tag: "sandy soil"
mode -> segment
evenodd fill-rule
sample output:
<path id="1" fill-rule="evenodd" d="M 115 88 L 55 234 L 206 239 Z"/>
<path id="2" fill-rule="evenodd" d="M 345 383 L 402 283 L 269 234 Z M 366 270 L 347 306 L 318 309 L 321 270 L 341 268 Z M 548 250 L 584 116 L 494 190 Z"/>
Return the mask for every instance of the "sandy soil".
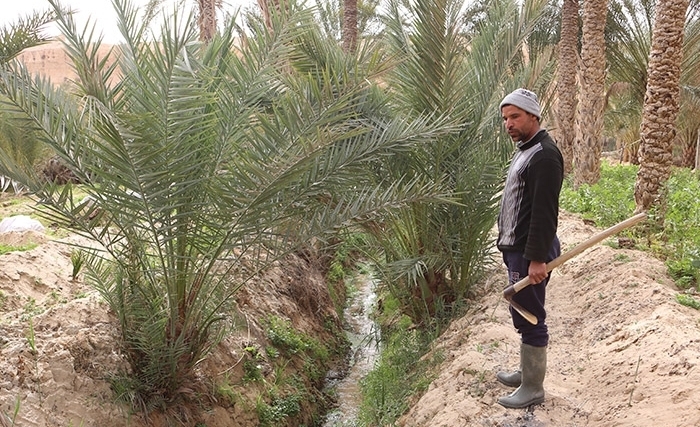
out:
<path id="1" fill-rule="evenodd" d="M 401 421 L 402 426 L 426 426 L 576 427 L 580 426 L 681 427 L 699 426 L 700 376 L 700 312 L 676 303 L 677 291 L 662 262 L 638 250 L 614 249 L 604 243 L 586 251 L 555 271 L 548 287 L 547 303 L 550 334 L 545 403 L 528 409 L 507 410 L 496 403 L 497 398 L 512 391 L 496 381 L 495 374 L 499 369 L 512 369 L 518 365 L 519 337 L 511 325 L 506 304 L 500 294 L 506 283 L 505 271 L 499 271 L 485 287 L 485 294 L 479 305 L 468 315 L 454 322 L 435 344 L 435 351 L 442 352 L 446 360 L 439 368 L 438 377 Z M 563 213 L 559 233 L 564 251 L 585 240 L 598 231 L 575 216 Z"/>
<path id="2" fill-rule="evenodd" d="M 676 290 L 662 262 L 639 250 L 615 249 L 601 243 L 555 271 L 548 292 L 549 325 L 551 334 L 545 403 L 528 410 L 505 410 L 495 400 L 510 390 L 495 381 L 495 371 L 516 366 L 520 339 L 510 324 L 505 301 L 499 296 L 505 282 L 505 272 L 499 269 L 484 286 L 484 296 L 470 313 L 454 322 L 434 346 L 446 358 L 429 390 L 414 403 L 399 425 L 432 427 L 489 426 L 518 427 L 619 426 L 700 426 L 698 356 L 700 352 L 700 313 L 675 302 Z M 112 396 L 104 374 L 125 365 L 115 346 L 117 331 L 104 303 L 81 279 L 71 280 L 70 248 L 39 233 L 11 233 L 0 236 L 4 244 L 40 243 L 34 250 L 0 255 L 0 412 L 14 418 L 17 426 L 141 426 L 141 421 L 112 403 Z M 217 375 L 230 372 L 241 359 L 242 345 L 262 334 L 253 323 L 244 336 L 230 338 L 204 367 Z M 212 406 L 206 421 L 207 426 L 253 426 L 256 422 L 251 409 Z M 559 234 L 565 250 L 584 240 L 597 231 L 573 215 L 563 214 Z M 248 303 L 260 310 L 289 311 L 288 316 L 302 322 L 310 316 L 259 291 L 247 293 Z M 272 291 L 282 287 L 282 294 L 295 294 L 284 286 L 300 281 L 305 270 L 300 267 L 291 275 L 287 266 L 265 285 Z M 304 283 L 305 289 L 321 280 L 317 277 Z M 262 305 L 253 302 L 263 294 Z"/>

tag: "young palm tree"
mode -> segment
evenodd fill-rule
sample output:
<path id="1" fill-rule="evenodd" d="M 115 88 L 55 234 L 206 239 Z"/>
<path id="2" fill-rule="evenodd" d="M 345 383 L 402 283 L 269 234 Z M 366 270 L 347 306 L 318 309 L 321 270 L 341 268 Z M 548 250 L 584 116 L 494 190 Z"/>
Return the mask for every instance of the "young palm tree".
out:
<path id="1" fill-rule="evenodd" d="M 407 313 L 418 323 L 460 304 L 483 272 L 492 244 L 489 233 L 496 219 L 497 194 L 501 187 L 503 169 L 513 146 L 503 134 L 498 106 L 504 94 L 519 86 L 528 86 L 544 94 L 552 77 L 551 50 L 529 51 L 527 46 L 540 46 L 531 39 L 546 2 L 525 2 L 521 9 L 514 1 L 484 1 L 489 15 L 468 33 L 463 33 L 460 1 L 444 0 L 432 2 L 417 2 L 405 5 L 391 1 L 386 29 L 388 56 L 399 59 L 399 65 L 386 76 L 393 108 L 401 114 L 418 117 L 428 112 L 435 121 L 448 120 L 454 130 L 428 146 L 399 156 L 379 169 L 379 176 L 396 180 L 404 176 L 417 176 L 446 186 L 455 199 L 453 204 L 415 203 L 386 218 L 370 230 L 383 244 L 386 262 L 382 268 L 383 282 L 402 303 Z"/>
<path id="2" fill-rule="evenodd" d="M 272 15 L 273 32 L 263 22 L 251 21 L 245 43 L 236 45 L 234 23 L 208 44 L 201 43 L 191 13 L 164 21 L 158 40 L 147 40 L 145 27 L 136 20 L 136 8 L 128 1 L 114 0 L 125 42 L 113 67 L 96 54 L 100 43 L 83 36 L 70 16 L 57 11 L 68 53 L 79 78 L 70 92 L 33 78 L 20 66 L 1 72 L 0 89 L 14 110 L 27 114 L 47 145 L 86 183 L 81 189 L 89 198 L 76 200 L 73 186 L 50 186 L 12 162 L 5 152 L 0 152 L 1 167 L 30 188 L 41 203 L 39 214 L 98 243 L 87 266 L 90 278 L 118 317 L 125 355 L 131 368 L 118 396 L 144 410 L 176 403 L 184 398 L 196 367 L 231 325 L 232 303 L 238 289 L 272 262 L 316 237 L 414 201 L 424 200 L 441 201 L 435 195 L 436 186 L 418 179 L 396 180 L 388 186 L 374 183 L 365 168 L 391 155 L 434 140 L 440 133 L 419 117 L 396 117 L 386 114 L 385 100 L 365 70 L 346 58 L 335 41 L 326 44 L 307 11 L 297 11 L 281 20 Z M 119 73 L 119 82 L 110 86 L 112 74 Z M 246 271 L 243 277 L 231 274 L 233 270 Z M 241 258 L 253 259 L 242 267 Z"/>

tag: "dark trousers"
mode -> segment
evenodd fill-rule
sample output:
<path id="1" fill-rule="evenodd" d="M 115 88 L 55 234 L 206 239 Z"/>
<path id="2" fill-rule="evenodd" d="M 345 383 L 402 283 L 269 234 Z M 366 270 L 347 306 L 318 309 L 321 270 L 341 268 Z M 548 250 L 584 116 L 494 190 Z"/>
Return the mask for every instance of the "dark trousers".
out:
<path id="1" fill-rule="evenodd" d="M 513 300 L 519 304 L 525 309 L 537 317 L 538 323 L 534 326 L 511 307 L 509 307 L 512 318 L 513 324 L 521 336 L 522 343 L 537 347 L 543 347 L 548 345 L 549 338 L 547 326 L 545 322 L 546 318 L 545 302 L 546 286 L 549 281 L 550 274 L 545 280 L 537 284 L 529 285 L 513 296 Z M 503 252 L 503 259 L 508 270 L 509 284 L 514 284 L 528 275 L 528 269 L 530 261 L 524 258 L 522 252 Z M 546 262 L 549 262 L 560 255 L 560 241 L 555 237 Z"/>

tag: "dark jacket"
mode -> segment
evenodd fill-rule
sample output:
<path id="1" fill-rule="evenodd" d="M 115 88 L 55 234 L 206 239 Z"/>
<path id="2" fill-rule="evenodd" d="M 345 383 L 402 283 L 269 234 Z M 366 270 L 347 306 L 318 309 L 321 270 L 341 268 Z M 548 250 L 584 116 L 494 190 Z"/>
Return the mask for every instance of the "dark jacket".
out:
<path id="1" fill-rule="evenodd" d="M 547 255 L 555 238 L 558 222 L 559 196 L 563 180 L 563 159 L 560 151 L 546 130 L 542 129 L 535 136 L 525 143 L 519 143 L 509 168 L 503 193 L 498 221 L 499 234 L 497 241 L 497 248 L 503 252 L 510 251 L 521 252 L 527 260 L 543 262 L 547 261 Z"/>

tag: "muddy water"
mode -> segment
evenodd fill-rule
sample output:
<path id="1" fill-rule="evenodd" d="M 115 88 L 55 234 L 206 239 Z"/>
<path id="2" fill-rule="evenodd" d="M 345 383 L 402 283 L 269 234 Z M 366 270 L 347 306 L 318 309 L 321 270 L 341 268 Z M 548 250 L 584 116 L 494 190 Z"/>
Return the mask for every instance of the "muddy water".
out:
<path id="1" fill-rule="evenodd" d="M 340 379 L 330 379 L 328 386 L 337 397 L 338 407 L 327 415 L 324 427 L 349 427 L 357 425 L 357 413 L 361 402 L 360 381 L 367 373 L 371 371 L 379 354 L 379 329 L 370 317 L 376 298 L 374 291 L 374 284 L 369 277 L 363 276 L 356 282 L 357 290 L 345 311 L 344 318 L 346 325 L 346 334 L 352 345 L 347 375 Z"/>

